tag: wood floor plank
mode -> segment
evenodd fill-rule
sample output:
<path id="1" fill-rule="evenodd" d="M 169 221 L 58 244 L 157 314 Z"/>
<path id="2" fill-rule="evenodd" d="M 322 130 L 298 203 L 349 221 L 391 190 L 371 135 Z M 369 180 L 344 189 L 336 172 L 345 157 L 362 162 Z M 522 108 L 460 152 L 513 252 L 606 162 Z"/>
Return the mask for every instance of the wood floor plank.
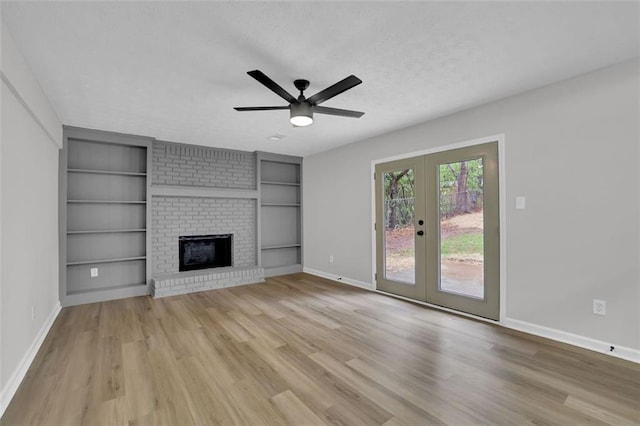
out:
<path id="1" fill-rule="evenodd" d="M 250 294 L 243 294 L 243 299 L 250 303 L 258 309 L 263 313 L 273 319 L 280 319 L 285 317 L 287 315 L 282 312 L 275 306 L 271 304 L 265 302 L 254 296 Z"/>
<path id="2" fill-rule="evenodd" d="M 102 379 L 93 381 L 96 387 L 95 391 L 96 397 L 104 402 L 118 398 L 123 397 L 125 393 L 122 351 L 122 345 L 118 337 L 111 336 L 104 338 L 99 338 L 96 352 L 95 375 Z"/>
<path id="3" fill-rule="evenodd" d="M 347 366 L 360 373 L 401 398 L 417 407 L 421 408 L 444 423 L 451 424 L 475 423 L 483 420 L 477 416 L 476 412 L 469 408 L 468 404 L 452 393 L 444 393 L 436 382 L 421 380 L 412 380 L 411 375 L 403 376 L 403 380 L 398 380 L 398 376 L 390 371 L 385 369 L 381 365 L 363 361 L 359 359 L 354 359 L 347 362 Z M 521 423 L 522 418 L 518 421 L 509 423 Z"/>
<path id="4" fill-rule="evenodd" d="M 341 324 L 320 313 L 314 311 L 305 306 L 289 299 L 285 299 L 278 302 L 282 305 L 304 317 L 309 320 L 313 321 L 321 325 L 333 330 L 341 327 Z"/>
<path id="5" fill-rule="evenodd" d="M 0 421 L 0 425 L 134 425 L 161 424 L 254 425 L 315 424 L 345 425 L 502 424 L 571 425 L 640 425 L 640 365 L 481 322 L 301 273 L 267 279 L 266 283 L 158 299 L 140 297 L 65 308 L 59 314 L 19 388 Z"/>
<path id="6" fill-rule="evenodd" d="M 335 399 L 336 403 L 323 412 L 323 418 L 333 424 L 352 424 L 354 417 L 367 424 L 380 424 L 392 417 L 391 413 L 376 403 L 364 397 L 351 386 L 325 370 L 310 362 L 309 356 L 287 346 L 276 349 L 280 356 L 284 358 L 287 364 L 298 368 L 302 371 L 317 384 L 328 391 Z"/>
<path id="7" fill-rule="evenodd" d="M 613 411 L 575 397 L 569 396 L 563 405 L 570 407 L 608 424 L 623 425 L 631 425 L 636 424 L 640 421 L 640 417 L 632 418 L 625 417 Z"/>
<path id="8" fill-rule="evenodd" d="M 315 406 L 321 411 L 335 404 L 335 396 L 317 382 L 304 373 L 305 372 L 290 363 L 275 350 L 271 347 L 256 339 L 247 344 L 264 359 L 266 363 L 278 373 L 290 388 L 303 398 L 309 405 Z"/>
<path id="9" fill-rule="evenodd" d="M 241 407 L 238 411 L 241 419 L 237 424 L 252 425 L 277 425 L 286 424 L 285 418 L 275 408 L 271 402 L 258 388 L 252 379 L 246 379 L 236 383 L 227 389 L 227 395 L 229 398 L 230 404 L 236 407 Z"/>
<path id="10" fill-rule="evenodd" d="M 308 356 L 315 362 L 326 370 L 340 379 L 346 384 L 365 397 L 375 402 L 400 419 L 410 424 L 418 424 L 426 422 L 431 423 L 441 423 L 440 420 L 407 401 L 379 384 L 357 373 L 341 362 L 322 352 L 319 352 Z"/>
<path id="11" fill-rule="evenodd" d="M 148 415 L 156 408 L 156 403 L 153 384 L 151 380 L 153 380 L 154 374 L 151 369 L 147 346 L 144 341 L 137 341 L 123 344 L 123 359 L 127 406 L 126 409 L 130 419 L 138 419 Z"/>
<path id="12" fill-rule="evenodd" d="M 260 327 L 260 323 L 265 320 L 264 316 L 258 316 L 256 315 L 250 318 L 241 312 L 236 310 L 228 312 L 228 315 L 233 318 L 236 322 L 246 330 L 254 337 L 262 340 L 271 347 L 276 348 L 284 345 L 286 343 L 278 336 L 265 329 Z"/>
<path id="13" fill-rule="evenodd" d="M 273 403 L 289 424 L 294 425 L 324 426 L 326 424 L 318 418 L 292 391 L 288 390 L 271 398 Z"/>
<path id="14" fill-rule="evenodd" d="M 242 325 L 230 318 L 228 314 L 221 312 L 216 308 L 207 308 L 206 311 L 216 324 L 224 329 L 229 337 L 233 338 L 236 342 L 245 342 L 249 340 L 253 337 Z"/>

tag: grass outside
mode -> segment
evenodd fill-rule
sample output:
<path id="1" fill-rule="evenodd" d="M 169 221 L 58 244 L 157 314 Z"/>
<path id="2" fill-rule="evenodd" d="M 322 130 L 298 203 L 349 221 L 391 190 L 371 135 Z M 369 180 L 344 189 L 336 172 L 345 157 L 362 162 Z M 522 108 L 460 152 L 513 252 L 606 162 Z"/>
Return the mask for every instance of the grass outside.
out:
<path id="1" fill-rule="evenodd" d="M 472 264 L 481 264 L 483 260 L 483 218 L 482 211 L 456 216 L 441 223 L 441 256 L 442 260 Z M 412 225 L 402 228 L 385 231 L 386 257 L 385 261 L 387 270 L 391 272 L 414 269 L 415 265 L 415 229 Z"/>
<path id="2" fill-rule="evenodd" d="M 483 235 L 479 233 L 463 234 L 450 236 L 442 240 L 441 249 L 441 254 L 442 258 L 452 261 L 470 263 L 474 263 L 481 262 L 483 257 Z M 387 252 L 387 267 L 389 271 L 396 271 L 414 268 L 415 261 L 414 256 L 415 251 L 414 247 L 406 247 L 404 248 L 399 248 Z"/>
<path id="3" fill-rule="evenodd" d="M 460 254 L 483 254 L 483 234 L 464 234 L 446 238 L 442 240 L 441 249 L 441 255 L 446 256 L 450 256 Z M 413 257 L 415 251 L 413 247 L 408 248 L 393 250 L 393 256 L 398 258 Z"/>
<path id="4" fill-rule="evenodd" d="M 441 255 L 446 256 L 461 254 L 483 254 L 483 234 L 462 234 L 460 235 L 452 236 L 442 240 L 441 251 Z"/>

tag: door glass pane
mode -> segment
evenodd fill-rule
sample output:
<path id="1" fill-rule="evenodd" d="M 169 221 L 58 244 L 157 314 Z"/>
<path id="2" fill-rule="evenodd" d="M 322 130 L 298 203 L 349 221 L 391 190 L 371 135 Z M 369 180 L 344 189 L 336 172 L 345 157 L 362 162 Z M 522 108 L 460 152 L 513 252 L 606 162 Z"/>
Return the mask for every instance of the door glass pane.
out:
<path id="1" fill-rule="evenodd" d="M 415 240 L 414 217 L 415 184 L 414 173 L 413 169 L 406 169 L 390 172 L 384 172 L 384 250 L 385 278 L 411 285 L 415 285 Z"/>
<path id="2" fill-rule="evenodd" d="M 447 292 L 477 298 L 484 298 L 484 261 L 483 166 L 482 158 L 439 165 L 439 203 L 440 219 L 439 223 L 440 251 L 440 275 L 439 290 Z"/>

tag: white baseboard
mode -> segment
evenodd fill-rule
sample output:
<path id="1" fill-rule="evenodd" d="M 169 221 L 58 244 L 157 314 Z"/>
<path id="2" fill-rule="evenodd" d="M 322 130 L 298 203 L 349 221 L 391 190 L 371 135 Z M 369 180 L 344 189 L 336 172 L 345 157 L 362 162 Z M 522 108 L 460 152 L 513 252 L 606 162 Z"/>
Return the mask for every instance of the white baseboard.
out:
<path id="1" fill-rule="evenodd" d="M 0 394 L 0 416 L 1 418 L 5 411 L 26 374 L 43 342 L 61 309 L 60 302 L 54 308 L 42 326 L 31 345 L 14 371 L 4 388 Z"/>
<path id="2" fill-rule="evenodd" d="M 304 267 L 303 272 L 318 276 L 324 278 L 332 280 L 365 289 L 369 290 L 373 290 L 373 284 L 348 278 L 313 269 Z"/>
<path id="3" fill-rule="evenodd" d="M 515 319 L 507 318 L 500 323 L 507 328 L 546 338 L 601 353 L 633 362 L 640 363 L 640 350 L 635 349 L 618 345 L 614 343 L 606 342 L 543 326 Z M 615 348 L 613 351 L 610 350 L 611 346 Z"/>
<path id="4" fill-rule="evenodd" d="M 535 324 L 515 319 L 507 318 L 498 322 L 434 305 L 425 302 L 417 301 L 399 296 L 382 292 L 382 294 L 420 304 L 436 309 L 449 312 L 502 326 L 508 328 L 520 331 L 540 337 L 546 338 L 563 343 L 605 354 L 640 364 L 640 350 L 618 345 L 614 343 L 610 343 Z M 369 290 L 376 291 L 370 283 L 363 282 L 320 271 L 305 267 L 304 272 L 324 278 Z M 609 350 L 612 345 L 615 349 L 613 351 Z"/>

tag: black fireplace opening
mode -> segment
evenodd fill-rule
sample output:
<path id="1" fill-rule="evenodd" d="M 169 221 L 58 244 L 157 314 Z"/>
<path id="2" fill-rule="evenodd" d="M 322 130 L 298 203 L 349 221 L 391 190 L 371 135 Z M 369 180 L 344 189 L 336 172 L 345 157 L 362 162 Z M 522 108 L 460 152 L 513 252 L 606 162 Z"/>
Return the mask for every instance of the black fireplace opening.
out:
<path id="1" fill-rule="evenodd" d="M 185 271 L 212 268 L 232 266 L 232 234 L 215 234 L 217 235 L 183 236 L 179 236 L 179 271 Z"/>

